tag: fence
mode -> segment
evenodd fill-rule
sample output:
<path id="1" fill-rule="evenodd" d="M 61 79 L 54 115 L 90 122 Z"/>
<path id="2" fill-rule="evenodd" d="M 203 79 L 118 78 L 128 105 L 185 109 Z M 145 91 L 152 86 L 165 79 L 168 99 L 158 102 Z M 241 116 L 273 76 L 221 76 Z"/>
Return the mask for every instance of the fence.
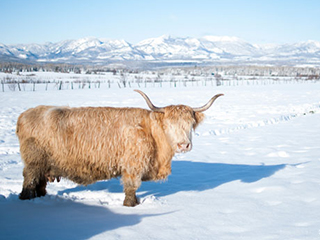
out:
<path id="1" fill-rule="evenodd" d="M 38 81 L 34 82 L 30 81 L 9 81 L 1 80 L 1 92 L 16 91 L 41 91 L 64 90 L 89 89 L 102 87 L 107 88 L 137 88 L 160 87 L 189 87 L 206 86 L 210 87 L 221 86 L 241 86 L 260 85 L 283 84 L 315 83 L 320 82 L 319 79 L 310 80 L 297 78 L 285 78 L 279 79 L 265 78 L 243 79 L 224 79 L 204 78 L 196 80 L 156 80 L 158 79 L 152 80 L 149 79 L 146 81 L 141 80 L 137 81 L 120 81 L 114 80 L 92 81 L 66 81 L 50 82 L 48 81 L 44 82 Z"/>
<path id="2" fill-rule="evenodd" d="M 63 81 L 55 82 L 21 82 L 17 81 L 9 82 L 1 81 L 1 90 L 2 92 L 11 91 L 34 91 L 63 90 L 67 90 L 82 89 L 89 88 L 87 89 L 96 88 L 100 88 L 102 82 L 98 81 L 94 81 L 74 82 L 67 82 Z"/>

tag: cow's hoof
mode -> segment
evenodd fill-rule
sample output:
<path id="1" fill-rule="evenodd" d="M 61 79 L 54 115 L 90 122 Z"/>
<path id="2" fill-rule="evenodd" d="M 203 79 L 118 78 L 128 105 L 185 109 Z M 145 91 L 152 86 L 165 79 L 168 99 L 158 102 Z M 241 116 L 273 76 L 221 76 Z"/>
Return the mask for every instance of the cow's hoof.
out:
<path id="1" fill-rule="evenodd" d="M 36 193 L 35 189 L 23 189 L 19 196 L 19 199 L 23 200 L 27 200 L 32 199 L 36 197 Z"/>
<path id="2" fill-rule="evenodd" d="M 126 197 L 123 203 L 124 206 L 130 207 L 134 207 L 139 204 L 138 200 L 137 200 L 136 196 L 132 197 Z"/>

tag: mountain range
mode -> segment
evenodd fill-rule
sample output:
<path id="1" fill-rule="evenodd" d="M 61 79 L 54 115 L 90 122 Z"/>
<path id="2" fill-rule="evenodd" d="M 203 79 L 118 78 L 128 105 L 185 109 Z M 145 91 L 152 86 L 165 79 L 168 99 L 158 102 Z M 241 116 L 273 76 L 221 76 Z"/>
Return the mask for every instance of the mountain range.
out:
<path id="1" fill-rule="evenodd" d="M 5 61 L 41 62 L 93 64 L 101 64 L 115 62 L 141 61 L 150 62 L 173 62 L 177 63 L 190 62 L 208 63 L 213 62 L 254 62 L 275 63 L 280 62 L 303 63 L 311 63 L 320 65 L 320 41 L 309 41 L 290 44 L 266 44 L 264 45 L 252 44 L 236 37 L 216 36 L 206 36 L 201 38 L 181 37 L 173 37 L 165 35 L 157 38 L 152 38 L 144 40 L 136 44 L 132 44 L 124 40 L 117 40 L 99 39 L 94 37 L 90 37 L 73 40 L 67 40 L 55 43 L 35 44 L 25 44 L 5 45 L 0 43 L 0 60 Z"/>

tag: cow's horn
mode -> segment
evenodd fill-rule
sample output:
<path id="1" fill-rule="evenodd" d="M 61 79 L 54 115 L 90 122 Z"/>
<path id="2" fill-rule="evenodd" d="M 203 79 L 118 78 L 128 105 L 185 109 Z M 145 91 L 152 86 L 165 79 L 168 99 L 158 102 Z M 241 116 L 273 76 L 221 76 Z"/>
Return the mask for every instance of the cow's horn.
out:
<path id="1" fill-rule="evenodd" d="M 133 90 L 141 94 L 142 96 L 146 101 L 149 107 L 152 111 L 163 112 L 164 112 L 164 109 L 162 108 L 157 107 L 153 105 L 153 104 L 147 95 L 143 92 L 139 90 Z"/>
<path id="2" fill-rule="evenodd" d="M 193 111 L 197 112 L 201 112 L 205 111 L 211 107 L 211 106 L 217 98 L 224 95 L 225 94 L 218 94 L 214 96 L 209 100 L 209 102 L 208 103 L 201 107 L 197 108 L 193 108 Z"/>

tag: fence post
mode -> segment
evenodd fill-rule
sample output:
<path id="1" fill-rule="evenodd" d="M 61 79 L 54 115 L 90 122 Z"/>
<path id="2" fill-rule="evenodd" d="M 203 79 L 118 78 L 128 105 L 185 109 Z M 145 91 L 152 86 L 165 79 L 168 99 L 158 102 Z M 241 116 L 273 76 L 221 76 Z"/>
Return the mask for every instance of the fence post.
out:
<path id="1" fill-rule="evenodd" d="M 4 81 L 1 81 L 2 85 L 2 90 L 4 93 Z"/>

